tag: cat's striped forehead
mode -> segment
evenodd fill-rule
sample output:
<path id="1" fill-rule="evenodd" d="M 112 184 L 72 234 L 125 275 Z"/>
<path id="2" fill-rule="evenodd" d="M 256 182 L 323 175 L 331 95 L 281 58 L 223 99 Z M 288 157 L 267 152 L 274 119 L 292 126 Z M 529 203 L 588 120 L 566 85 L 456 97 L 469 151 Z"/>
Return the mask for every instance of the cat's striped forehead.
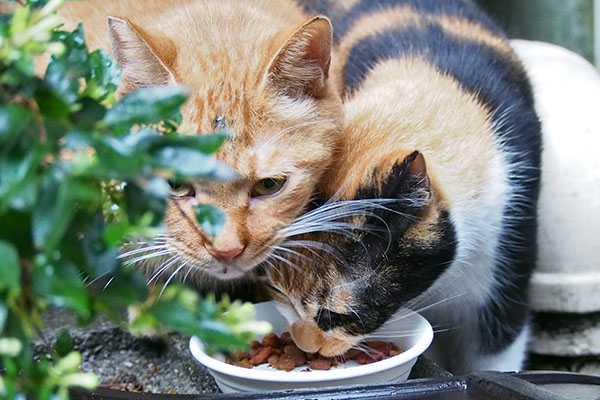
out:
<path id="1" fill-rule="evenodd" d="M 300 99 L 274 94 L 265 89 L 257 96 L 247 91 L 227 90 L 220 92 L 212 89 L 197 92 L 184 108 L 184 119 L 189 129 L 194 132 L 213 132 L 223 130 L 229 137 L 218 152 L 216 157 L 232 166 L 237 172 L 246 177 L 259 178 L 270 177 L 285 174 L 292 169 L 309 167 L 322 161 L 329 153 L 329 146 L 332 140 L 330 131 L 337 121 L 329 116 L 323 114 L 316 101 L 310 98 Z"/>

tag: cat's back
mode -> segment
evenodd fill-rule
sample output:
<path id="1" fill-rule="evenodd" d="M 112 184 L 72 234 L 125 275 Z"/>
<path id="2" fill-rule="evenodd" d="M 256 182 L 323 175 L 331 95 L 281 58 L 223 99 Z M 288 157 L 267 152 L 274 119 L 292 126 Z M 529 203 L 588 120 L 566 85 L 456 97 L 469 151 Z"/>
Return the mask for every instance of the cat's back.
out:
<path id="1" fill-rule="evenodd" d="M 502 30 L 485 14 L 472 4 L 461 0 L 333 0 L 316 6 L 316 2 L 306 1 L 303 6 L 310 12 L 330 12 L 333 23 L 337 47 L 331 74 L 343 90 L 347 106 L 347 147 L 342 153 L 349 156 L 340 162 L 360 162 L 363 157 L 373 160 L 372 156 L 351 148 L 370 149 L 381 154 L 419 149 L 432 164 L 439 163 L 439 180 L 447 183 L 442 191 L 451 191 L 456 187 L 456 195 L 469 190 L 493 181 L 498 182 L 498 190 L 509 191 L 507 177 L 515 173 L 516 164 L 528 164 L 523 173 L 531 182 L 538 178 L 540 138 L 539 126 L 527 77 Z M 331 186 L 340 186 L 339 180 Z"/>
<path id="2" fill-rule="evenodd" d="M 419 151 L 425 159 L 433 199 L 431 204 L 448 215 L 453 234 L 452 240 L 435 244 L 428 227 L 444 221 L 432 219 L 419 221 L 414 236 L 432 252 L 450 242 L 454 254 L 438 270 L 439 278 L 423 296 L 431 303 L 458 296 L 460 307 L 442 306 L 432 310 L 430 316 L 434 321 L 462 325 L 465 350 L 476 343 L 483 357 L 447 362 L 458 370 L 496 368 L 505 369 L 518 368 L 520 361 L 504 364 L 493 357 L 514 345 L 521 361 L 527 334 L 527 286 L 536 258 L 536 212 L 540 175 L 541 130 L 527 76 L 503 32 L 472 3 L 460 0 L 336 0 L 324 3 L 331 5 L 337 48 L 332 74 L 344 89 L 346 121 L 343 149 L 325 180 L 323 192 L 331 196 L 344 187 L 346 199 L 366 193 L 374 197 L 380 196 L 394 169 L 414 151 Z M 449 343 L 459 343 L 454 337 Z"/>

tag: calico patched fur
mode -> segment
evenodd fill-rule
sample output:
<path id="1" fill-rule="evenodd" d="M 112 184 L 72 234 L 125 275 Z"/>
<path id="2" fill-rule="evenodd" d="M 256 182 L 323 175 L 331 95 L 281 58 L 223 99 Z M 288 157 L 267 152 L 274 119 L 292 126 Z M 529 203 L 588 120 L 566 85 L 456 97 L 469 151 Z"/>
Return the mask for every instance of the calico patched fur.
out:
<path id="1" fill-rule="evenodd" d="M 454 372 L 488 369 L 518 369 L 523 366 L 528 330 L 527 285 L 535 262 L 536 212 L 540 172 L 540 129 L 527 76 L 500 29 L 474 5 L 456 0 L 431 1 L 405 0 L 345 1 L 303 3 L 309 10 L 331 14 L 337 43 L 330 76 L 339 83 L 345 102 L 345 126 L 337 156 L 320 187 L 323 216 L 338 204 L 339 215 L 344 216 L 344 202 L 364 202 L 372 198 L 374 203 L 362 218 L 336 219 L 348 223 L 346 232 L 336 228 L 327 233 L 313 234 L 308 240 L 328 245 L 319 258 L 311 255 L 315 247 L 294 259 L 297 269 L 278 267 L 269 275 L 275 296 L 286 314 L 299 343 L 311 332 L 310 347 L 328 355 L 341 354 L 390 319 L 401 306 L 420 307 L 435 327 L 448 331 L 437 335 L 431 355 Z"/>

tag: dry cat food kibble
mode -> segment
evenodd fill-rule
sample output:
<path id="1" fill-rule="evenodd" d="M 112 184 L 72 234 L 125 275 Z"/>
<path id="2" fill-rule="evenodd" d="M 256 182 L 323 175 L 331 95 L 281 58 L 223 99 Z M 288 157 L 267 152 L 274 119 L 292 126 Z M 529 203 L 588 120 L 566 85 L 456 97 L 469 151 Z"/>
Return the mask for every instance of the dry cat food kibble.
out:
<path id="1" fill-rule="evenodd" d="M 355 360 L 360 364 L 368 364 L 394 356 L 403 352 L 393 343 L 378 341 L 372 341 L 364 343 L 364 349 L 371 349 L 367 351 L 355 349 L 350 350 L 340 357 L 327 358 L 315 353 L 307 353 L 298 348 L 293 342 L 289 332 L 284 332 L 280 337 L 273 333 L 264 337 L 261 342 L 252 341 L 250 345 L 251 350 L 247 352 L 232 352 L 231 357 L 226 359 L 226 363 L 248 368 L 266 363 L 276 369 L 290 371 L 297 367 L 308 364 L 308 369 L 302 371 L 319 370 L 328 370 L 332 367 L 337 367 L 338 362 L 344 362 L 348 360 Z"/>

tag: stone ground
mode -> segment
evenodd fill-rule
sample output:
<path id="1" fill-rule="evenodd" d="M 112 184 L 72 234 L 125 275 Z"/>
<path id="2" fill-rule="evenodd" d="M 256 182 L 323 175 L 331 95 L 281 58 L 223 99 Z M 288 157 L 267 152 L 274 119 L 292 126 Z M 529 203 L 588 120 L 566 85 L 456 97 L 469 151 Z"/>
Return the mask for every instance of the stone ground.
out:
<path id="1" fill-rule="evenodd" d="M 188 348 L 189 339 L 178 335 L 172 335 L 166 342 L 154 339 L 135 337 L 115 326 L 112 322 L 101 319 L 91 325 L 83 328 L 78 326 L 74 317 L 63 311 L 52 310 L 45 316 L 46 326 L 44 332 L 44 339 L 37 344 L 36 351 L 40 356 L 44 354 L 46 347 L 42 342 L 52 343 L 63 328 L 67 328 L 73 337 L 75 348 L 83 356 L 82 369 L 87 372 L 93 372 L 101 378 L 101 386 L 129 391 L 140 391 L 152 393 L 175 394 L 203 394 L 218 393 L 219 389 L 206 369 L 192 358 Z M 451 375 L 438 366 L 425 359 L 420 359 L 412 370 L 411 378 L 419 378 Z"/>

